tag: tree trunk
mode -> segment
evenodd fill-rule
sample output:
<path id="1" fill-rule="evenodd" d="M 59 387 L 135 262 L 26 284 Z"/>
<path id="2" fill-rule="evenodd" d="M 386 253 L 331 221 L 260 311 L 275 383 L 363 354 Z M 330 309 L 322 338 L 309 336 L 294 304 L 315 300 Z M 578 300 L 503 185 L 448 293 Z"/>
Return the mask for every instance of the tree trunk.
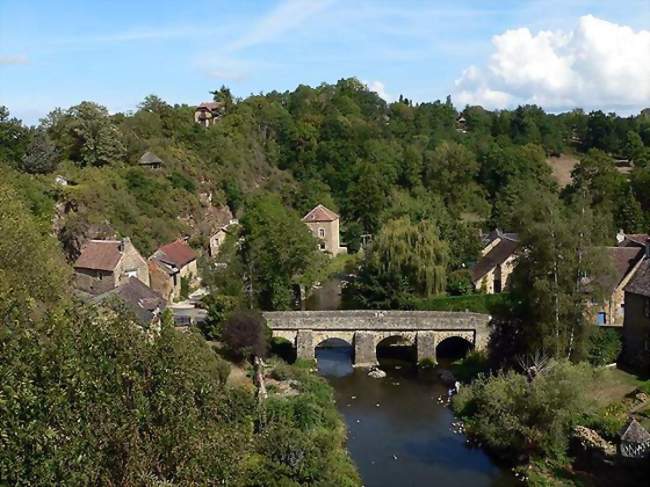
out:
<path id="1" fill-rule="evenodd" d="M 258 388 L 257 393 L 259 402 L 263 402 L 268 396 L 265 384 L 263 370 L 263 363 L 261 359 L 257 356 L 254 357 L 255 381 Z"/>

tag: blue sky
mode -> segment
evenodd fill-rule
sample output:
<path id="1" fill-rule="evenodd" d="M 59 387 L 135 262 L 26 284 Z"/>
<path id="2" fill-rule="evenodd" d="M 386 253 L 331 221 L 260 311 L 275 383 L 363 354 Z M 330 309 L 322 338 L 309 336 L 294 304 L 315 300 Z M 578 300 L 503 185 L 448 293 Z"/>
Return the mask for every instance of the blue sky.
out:
<path id="1" fill-rule="evenodd" d="M 292 89 L 301 83 L 313 85 L 351 76 L 358 77 L 390 100 L 401 93 L 418 101 L 436 100 L 452 93 L 455 99 L 497 107 L 534 100 L 552 109 L 563 109 L 582 102 L 599 108 L 633 111 L 650 103 L 650 88 L 627 98 L 630 88 L 610 73 L 625 72 L 625 78 L 650 85 L 649 69 L 637 64 L 649 65 L 650 0 L 586 1 L 426 1 L 326 0 L 230 1 L 209 0 L 175 1 L 60 1 L 0 0 L 0 103 L 8 106 L 13 114 L 32 124 L 56 106 L 68 107 L 83 100 L 94 100 L 114 111 L 132 110 L 147 95 L 153 93 L 172 103 L 196 103 L 210 98 L 209 91 L 226 83 L 238 97 L 263 91 Z M 633 48 L 634 54 L 621 69 L 619 52 L 602 52 L 601 39 L 607 47 L 613 39 Z M 584 87 L 599 76 L 612 83 L 608 90 Z M 575 63 L 576 53 L 593 50 L 592 63 Z M 552 36 L 540 36 L 539 31 L 550 31 Z"/>

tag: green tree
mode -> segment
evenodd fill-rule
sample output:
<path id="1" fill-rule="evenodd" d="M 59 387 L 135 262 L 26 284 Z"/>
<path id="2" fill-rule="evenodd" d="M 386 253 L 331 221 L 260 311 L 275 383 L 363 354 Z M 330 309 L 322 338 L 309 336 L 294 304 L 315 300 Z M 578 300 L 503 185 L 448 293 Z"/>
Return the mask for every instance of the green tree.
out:
<path id="1" fill-rule="evenodd" d="M 51 140 L 46 131 L 42 130 L 37 130 L 33 135 L 31 140 L 20 162 L 19 168 L 26 172 L 34 174 L 44 174 L 52 172 L 56 169 L 58 161 L 58 152 L 55 145 Z"/>
<path id="2" fill-rule="evenodd" d="M 264 309 L 288 309 L 294 301 L 296 286 L 310 286 L 309 277 L 311 270 L 319 265 L 323 257 L 318 250 L 317 242 L 306 226 L 294 212 L 285 208 L 277 197 L 264 193 L 252 199 L 241 222 L 244 241 L 242 251 L 250 282 L 252 294 L 256 302 Z"/>
<path id="3" fill-rule="evenodd" d="M 438 230 L 434 224 L 425 220 L 415 224 L 406 217 L 387 222 L 374 240 L 363 262 L 357 282 L 349 288 L 353 297 L 365 306 L 376 308 L 397 308 L 405 306 L 415 297 L 427 297 L 444 292 L 446 285 L 446 276 L 449 251 L 447 244 L 439 239 Z"/>
<path id="4" fill-rule="evenodd" d="M 27 148 L 29 137 L 29 130 L 22 123 L 19 119 L 11 116 L 9 111 L 6 106 L 0 106 L 0 161 L 15 163 L 21 160 Z"/>

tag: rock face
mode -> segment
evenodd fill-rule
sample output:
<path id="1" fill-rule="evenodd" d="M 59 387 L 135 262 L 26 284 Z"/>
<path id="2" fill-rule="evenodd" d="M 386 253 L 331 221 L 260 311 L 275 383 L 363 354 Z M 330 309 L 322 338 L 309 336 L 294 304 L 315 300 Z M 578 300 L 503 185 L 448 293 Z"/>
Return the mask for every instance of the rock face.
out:
<path id="1" fill-rule="evenodd" d="M 590 450 L 601 454 L 607 457 L 612 457 L 616 456 L 616 446 L 603 438 L 595 431 L 589 428 L 582 426 L 576 426 L 574 430 L 574 436 L 585 450 Z"/>
<path id="2" fill-rule="evenodd" d="M 386 377 L 386 372 L 378 368 L 373 368 L 368 374 L 368 376 L 372 377 L 377 379 Z"/>

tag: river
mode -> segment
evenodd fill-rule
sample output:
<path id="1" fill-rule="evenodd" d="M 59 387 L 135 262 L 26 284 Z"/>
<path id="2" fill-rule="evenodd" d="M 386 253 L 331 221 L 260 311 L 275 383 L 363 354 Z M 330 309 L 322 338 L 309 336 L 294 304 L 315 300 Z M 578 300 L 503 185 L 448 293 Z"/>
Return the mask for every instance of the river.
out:
<path id="1" fill-rule="evenodd" d="M 367 370 L 352 368 L 352 349 L 348 347 L 317 348 L 318 370 L 334 388 L 337 407 L 348 425 L 348 449 L 357 466 L 366 487 L 408 487 L 441 486 L 478 487 L 485 486 L 502 487 L 520 485 L 508 470 L 500 467 L 480 448 L 469 446 L 463 434 L 454 433 L 453 423 L 457 421 L 448 407 L 439 403 L 438 398 L 447 396 L 447 389 L 434 372 L 419 372 L 412 362 L 396 359 L 380 359 L 381 367 L 389 375 L 382 379 L 373 379 L 367 375 Z M 331 305 L 335 293 L 331 284 L 322 287 L 327 296 L 313 299 L 311 304 L 319 300 Z"/>

